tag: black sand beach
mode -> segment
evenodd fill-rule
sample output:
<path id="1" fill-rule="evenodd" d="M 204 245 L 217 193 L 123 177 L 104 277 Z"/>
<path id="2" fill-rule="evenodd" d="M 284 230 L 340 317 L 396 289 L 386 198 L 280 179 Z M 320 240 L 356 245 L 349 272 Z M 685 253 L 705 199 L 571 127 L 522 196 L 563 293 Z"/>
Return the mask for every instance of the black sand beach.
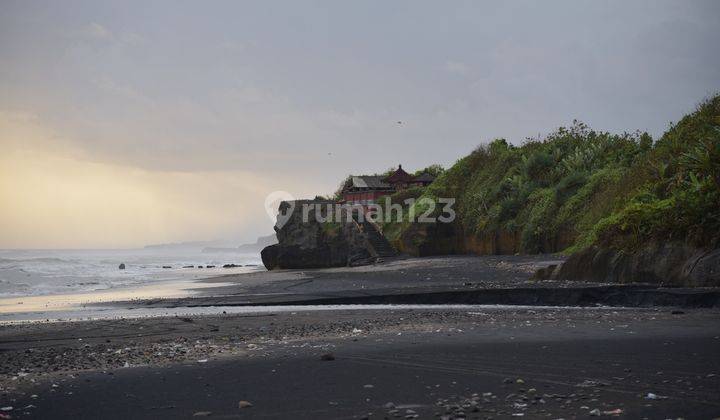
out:
<path id="1" fill-rule="evenodd" d="M 399 307 L 321 310 L 313 306 L 285 310 L 283 303 L 321 302 L 329 299 L 436 293 L 467 293 L 493 289 L 572 289 L 596 286 L 576 283 L 538 283 L 529 280 L 531 271 L 549 257 L 447 257 L 435 259 L 406 260 L 365 268 L 262 273 L 206 280 L 223 284 L 217 289 L 203 289 L 199 297 L 116 303 L 117 307 L 162 307 L 245 303 L 265 305 L 256 312 L 190 316 L 7 325 L 0 327 L 0 356 L 3 414 L 18 418 L 178 418 L 198 416 L 257 418 L 541 418 L 582 418 L 590 416 L 622 416 L 626 418 L 712 418 L 720 415 L 719 381 L 720 313 L 716 308 L 680 308 L 672 306 L 624 307 L 493 306 Z M 253 405 L 240 408 L 241 400 Z"/>

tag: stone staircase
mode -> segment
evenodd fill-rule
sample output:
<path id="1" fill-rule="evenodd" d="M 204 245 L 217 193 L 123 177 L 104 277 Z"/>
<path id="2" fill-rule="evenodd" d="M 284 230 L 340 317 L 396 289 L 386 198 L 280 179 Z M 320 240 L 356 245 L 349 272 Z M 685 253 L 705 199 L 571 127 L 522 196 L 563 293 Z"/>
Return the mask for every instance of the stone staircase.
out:
<path id="1" fill-rule="evenodd" d="M 394 257 L 398 255 L 397 252 L 384 236 L 379 232 L 374 224 L 366 220 L 359 224 L 366 235 L 368 242 L 377 255 L 377 257 L 387 258 L 388 257 Z"/>

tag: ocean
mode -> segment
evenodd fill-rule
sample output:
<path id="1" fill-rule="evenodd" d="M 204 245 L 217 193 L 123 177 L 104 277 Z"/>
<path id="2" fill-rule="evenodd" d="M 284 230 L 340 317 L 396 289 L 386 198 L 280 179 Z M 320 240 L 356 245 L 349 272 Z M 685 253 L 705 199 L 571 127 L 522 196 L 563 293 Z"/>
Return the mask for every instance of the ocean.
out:
<path id="1" fill-rule="evenodd" d="M 145 248 L 141 249 L 107 250 L 0 250 L 0 298 L 68 294 L 124 288 L 135 288 L 166 281 L 189 280 L 213 277 L 222 275 L 264 270 L 259 253 L 202 252 L 201 249 L 170 249 Z M 226 264 L 235 264 L 241 267 L 222 268 Z M 118 268 L 121 263 L 126 264 L 124 271 Z M 212 264 L 215 268 L 204 268 Z M 194 268 L 182 268 L 187 266 L 194 266 Z"/>

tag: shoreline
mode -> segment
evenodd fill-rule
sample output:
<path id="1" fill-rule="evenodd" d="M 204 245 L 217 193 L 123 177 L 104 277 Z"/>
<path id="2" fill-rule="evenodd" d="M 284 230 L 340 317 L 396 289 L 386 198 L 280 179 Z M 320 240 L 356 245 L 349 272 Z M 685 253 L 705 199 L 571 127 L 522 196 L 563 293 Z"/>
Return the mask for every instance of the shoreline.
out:
<path id="1" fill-rule="evenodd" d="M 23 314 L 32 315 L 36 318 L 41 319 L 43 313 L 50 317 L 54 315 L 67 318 L 67 314 L 81 314 L 86 311 L 90 316 L 95 306 L 110 308 L 118 302 L 136 299 L 150 299 L 162 296 L 177 298 L 184 298 L 199 294 L 198 290 L 207 287 L 212 287 L 196 280 L 188 279 L 186 280 L 164 280 L 138 287 L 129 286 L 107 289 L 74 293 L 0 298 L 0 325 L 6 320 L 18 319 L 22 320 Z"/>
<path id="2" fill-rule="evenodd" d="M 200 295 L 203 289 L 217 287 L 217 284 L 223 283 L 222 279 L 227 276 L 235 276 L 260 272 L 255 270 L 242 273 L 229 273 L 220 275 L 207 273 L 210 277 L 199 277 L 196 272 L 192 278 L 174 277 L 154 280 L 139 284 L 130 284 L 94 290 L 21 296 L 17 295 L 11 295 L 0 297 L 0 325 L 4 319 L 17 318 L 19 314 L 28 313 L 36 313 L 36 318 L 41 319 L 38 314 L 46 314 L 81 313 L 91 309 L 95 306 L 111 305 L 106 308 L 111 308 L 115 303 L 136 300 L 160 298 L 182 298 Z M 208 283 L 203 280 L 213 280 Z"/>
<path id="3" fill-rule="evenodd" d="M 540 267 L 559 262 L 555 255 L 533 256 L 449 256 L 400 259 L 370 266 L 299 270 L 255 271 L 179 281 L 165 281 L 134 288 L 123 288 L 66 295 L 51 295 L 0 300 L 0 323 L 38 322 L 64 320 L 132 318 L 180 315 L 184 316 L 248 312 L 244 307 L 257 307 L 349 305 L 508 305 L 649 307 L 658 306 L 695 307 L 720 307 L 720 288 L 666 288 L 642 284 L 604 284 L 587 282 L 532 280 L 530 275 Z"/>
<path id="4" fill-rule="evenodd" d="M 240 296 L 260 298 L 264 297 L 299 296 L 306 292 L 297 289 L 295 282 L 311 284 L 312 293 L 333 291 L 343 294 L 370 287 L 367 276 L 380 276 L 370 281 L 386 290 L 381 293 L 391 292 L 387 287 L 413 288 L 431 283 L 443 289 L 457 286 L 455 278 L 469 280 L 468 268 L 462 265 L 471 262 L 482 262 L 481 275 L 488 277 L 504 275 L 487 286 L 496 287 L 509 280 L 515 283 L 524 282 L 527 273 L 533 272 L 538 260 L 543 261 L 547 256 L 527 258 L 521 258 L 519 263 L 494 266 L 503 259 L 487 264 L 491 260 L 484 257 L 454 256 L 449 257 L 411 258 L 362 267 L 346 267 L 306 270 L 253 271 L 241 273 L 230 273 L 201 278 L 178 280 L 165 280 L 136 287 L 124 287 L 79 293 L 0 298 L 0 320 L 22 321 L 22 313 L 34 313 L 32 318 L 39 321 L 44 319 L 101 316 L 121 316 L 131 309 L 162 307 L 172 308 L 197 306 L 199 301 L 205 299 L 208 303 L 202 306 L 228 306 L 216 300 L 229 299 Z M 440 274 L 445 278 L 438 282 L 426 282 L 425 277 Z M 509 279 L 511 274 L 521 274 L 520 278 Z M 466 272 L 458 277 L 458 272 Z"/>

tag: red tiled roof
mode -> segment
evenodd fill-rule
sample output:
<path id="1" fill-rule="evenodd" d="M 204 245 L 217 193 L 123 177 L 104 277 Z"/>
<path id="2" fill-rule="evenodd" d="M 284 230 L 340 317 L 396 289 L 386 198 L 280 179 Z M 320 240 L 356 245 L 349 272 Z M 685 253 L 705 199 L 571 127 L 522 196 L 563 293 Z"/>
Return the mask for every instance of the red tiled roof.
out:
<path id="1" fill-rule="evenodd" d="M 392 174 L 385 179 L 385 181 L 391 184 L 400 183 L 407 183 L 411 182 L 414 178 L 413 176 L 403 170 L 401 165 L 399 165 L 398 169 Z"/>

